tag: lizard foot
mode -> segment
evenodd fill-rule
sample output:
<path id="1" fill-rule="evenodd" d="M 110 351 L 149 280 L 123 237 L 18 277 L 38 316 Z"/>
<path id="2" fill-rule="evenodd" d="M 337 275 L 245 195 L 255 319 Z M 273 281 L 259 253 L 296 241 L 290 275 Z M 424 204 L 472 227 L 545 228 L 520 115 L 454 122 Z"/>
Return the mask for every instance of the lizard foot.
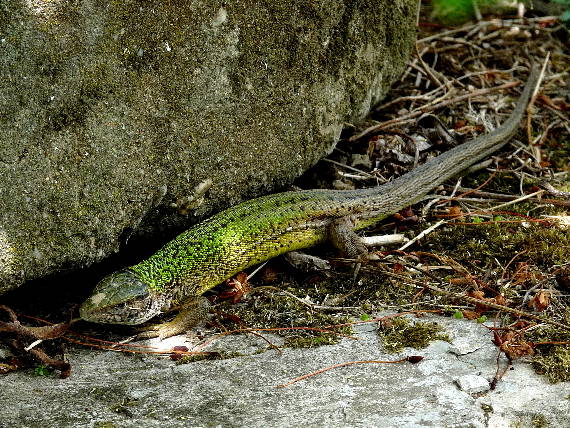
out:
<path id="1" fill-rule="evenodd" d="M 330 270 L 331 268 L 330 264 L 327 260 L 311 255 L 306 254 L 302 252 L 296 251 L 292 251 L 287 253 L 283 256 L 287 262 L 297 269 L 304 272 L 310 272 Z"/>
<path id="2" fill-rule="evenodd" d="M 328 231 L 328 237 L 330 242 L 345 256 L 355 259 L 357 263 L 366 261 L 370 259 L 370 255 L 361 237 L 356 234 L 353 229 L 354 225 L 354 220 L 350 217 L 344 217 L 335 220 L 330 225 Z"/>
<path id="3" fill-rule="evenodd" d="M 205 297 L 192 297 L 185 301 L 181 306 L 178 313 L 172 321 L 151 325 L 142 329 L 137 335 L 135 339 L 138 340 L 158 337 L 161 340 L 180 334 L 182 334 L 199 324 L 206 319 L 209 312 L 210 303 Z"/>

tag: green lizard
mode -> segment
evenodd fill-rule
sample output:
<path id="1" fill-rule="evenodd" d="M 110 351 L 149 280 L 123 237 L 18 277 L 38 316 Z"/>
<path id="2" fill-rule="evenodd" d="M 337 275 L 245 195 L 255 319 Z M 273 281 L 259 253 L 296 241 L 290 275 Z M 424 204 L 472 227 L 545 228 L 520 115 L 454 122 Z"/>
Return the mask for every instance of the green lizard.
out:
<path id="1" fill-rule="evenodd" d="M 185 231 L 146 260 L 103 278 L 97 285 L 91 296 L 80 307 L 80 318 L 90 322 L 133 325 L 140 324 L 186 301 L 190 301 L 236 273 L 246 268 L 287 252 L 313 246 L 326 241 L 331 241 L 349 256 L 356 257 L 363 254 L 365 249 L 355 231 L 376 223 L 401 209 L 418 201 L 436 186 L 505 145 L 516 131 L 539 79 L 539 70 L 534 67 L 512 114 L 502 125 L 493 131 L 447 151 L 395 180 L 375 188 L 352 190 L 310 190 L 278 193 L 247 201 L 219 213 Z M 181 327 L 170 330 L 166 328 L 160 333 L 162 337 L 180 333 Z"/>

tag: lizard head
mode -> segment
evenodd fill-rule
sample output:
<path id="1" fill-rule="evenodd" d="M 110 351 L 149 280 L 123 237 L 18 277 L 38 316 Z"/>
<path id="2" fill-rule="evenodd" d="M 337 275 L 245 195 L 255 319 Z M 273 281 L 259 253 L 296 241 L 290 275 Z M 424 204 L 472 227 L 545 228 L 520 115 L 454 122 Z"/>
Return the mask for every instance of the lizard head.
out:
<path id="1" fill-rule="evenodd" d="M 109 324 L 115 324 L 134 325 L 142 323 L 161 313 L 162 302 L 155 297 L 147 285 L 137 277 L 135 272 L 128 270 L 121 270 L 105 277 L 97 284 L 91 296 L 81 306 L 79 310 L 81 319 L 91 322 Z"/>

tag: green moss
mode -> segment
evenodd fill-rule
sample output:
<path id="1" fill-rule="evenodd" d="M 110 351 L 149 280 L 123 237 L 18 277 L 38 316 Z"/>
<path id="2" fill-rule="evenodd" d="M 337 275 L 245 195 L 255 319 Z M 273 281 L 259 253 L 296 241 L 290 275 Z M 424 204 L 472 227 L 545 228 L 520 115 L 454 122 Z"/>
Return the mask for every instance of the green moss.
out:
<path id="1" fill-rule="evenodd" d="M 544 375 L 553 383 L 570 381 L 570 345 L 552 345 L 539 350 L 537 355 L 533 358 L 532 365 L 537 372 Z"/>
<path id="2" fill-rule="evenodd" d="M 525 414 L 518 416 L 516 421 L 514 421 L 511 425 L 512 428 L 543 428 L 549 426 L 550 424 L 545 416 L 541 414 L 535 413 L 528 413 L 530 414 Z"/>
<path id="3" fill-rule="evenodd" d="M 565 345 L 561 344 L 537 345 L 535 349 L 535 354 L 532 361 L 532 365 L 537 372 L 546 376 L 551 383 L 570 381 L 570 344 Z M 528 339 L 535 343 L 548 342 L 570 342 L 570 332 L 566 330 L 551 327 L 547 328 L 535 329 L 529 333 Z M 570 309 L 567 308 L 563 322 L 570 325 Z"/>
<path id="4" fill-rule="evenodd" d="M 227 302 L 222 303 L 218 309 L 233 316 L 220 320 L 228 330 L 243 328 L 278 328 L 301 327 L 315 328 L 315 330 L 297 330 L 293 329 L 273 332 L 285 338 L 285 347 L 313 347 L 337 343 L 340 337 L 335 333 L 346 334 L 351 334 L 352 330 L 349 326 L 333 329 L 333 332 L 317 330 L 331 325 L 344 324 L 352 321 L 346 310 L 342 311 L 342 315 L 336 312 L 326 312 L 322 310 L 314 310 L 291 296 L 296 296 L 316 302 L 321 302 L 324 296 L 341 296 L 350 292 L 350 282 L 345 282 L 338 280 L 343 277 L 341 273 L 333 280 L 326 279 L 319 282 L 314 282 L 309 286 L 292 278 L 288 278 L 275 285 L 275 289 L 256 292 L 251 298 L 237 305 Z M 279 289 L 284 290 L 291 294 L 281 294 Z"/>
<path id="5" fill-rule="evenodd" d="M 474 2 L 470 0 L 433 0 L 433 16 L 443 23 L 450 25 L 454 25 L 463 23 L 474 18 L 475 16 Z M 493 0 L 477 0 L 477 6 L 483 14 L 498 14 L 514 9 L 513 5 L 507 1 Z"/>
<path id="6" fill-rule="evenodd" d="M 473 3 L 469 0 L 433 0 L 433 15 L 443 22 L 452 24 L 464 22 L 470 19 L 474 16 L 474 12 Z"/>
<path id="7" fill-rule="evenodd" d="M 378 333 L 383 342 L 384 349 L 390 353 L 396 353 L 401 351 L 406 347 L 411 347 L 417 349 L 422 349 L 428 346 L 432 341 L 439 340 L 450 341 L 449 335 L 442 332 L 443 328 L 435 322 L 416 322 L 412 323 L 408 318 L 399 317 L 388 321 L 389 322 L 382 326 Z"/>
<path id="8" fill-rule="evenodd" d="M 134 416 L 131 409 L 138 404 L 137 400 L 129 399 L 125 398 L 119 402 L 114 404 L 109 408 L 115 413 L 121 414 L 130 417 Z"/>
<path id="9" fill-rule="evenodd" d="M 418 289 L 414 284 L 390 277 L 381 269 L 372 264 L 361 267 L 360 279 L 358 285 L 358 292 L 355 296 L 355 303 L 361 305 L 364 311 L 371 312 L 384 308 L 386 306 L 395 306 L 408 305 L 414 301 L 414 297 L 417 293 Z"/>
<path id="10" fill-rule="evenodd" d="M 256 292 L 252 297 L 237 305 L 227 302 L 220 304 L 219 311 L 233 315 L 233 319 L 221 320 L 225 327 L 230 330 L 246 327 L 255 328 L 310 327 L 322 329 L 328 326 L 353 322 L 361 317 L 362 313 L 373 313 L 386 306 L 394 306 L 406 304 L 408 308 L 418 290 L 413 284 L 403 283 L 388 276 L 380 269 L 373 264 L 363 265 L 356 282 L 350 268 L 339 266 L 331 276 L 300 278 L 287 277 L 278 283 L 270 290 Z M 285 337 L 285 346 L 295 348 L 315 347 L 337 343 L 340 337 L 336 333 L 348 335 L 353 332 L 349 326 L 335 329 L 335 333 L 309 330 L 287 330 L 275 333 Z M 415 331 L 414 343 L 419 344 L 438 339 L 447 340 L 447 335 L 437 336 L 438 326 L 427 323 L 419 323 Z M 343 308 L 338 311 L 313 310 L 307 305 L 303 304 L 291 296 L 296 296 L 315 303 Z M 283 294 L 278 290 L 283 290 L 291 294 Z M 403 321 L 397 320 L 396 325 Z"/>
<path id="11" fill-rule="evenodd" d="M 460 262 L 482 267 L 497 266 L 498 260 L 503 266 L 515 256 L 525 250 L 524 257 L 517 259 L 547 269 L 553 265 L 567 262 L 570 245 L 570 235 L 560 228 L 531 223 L 527 225 L 516 223 L 498 223 L 496 224 L 479 224 L 471 226 L 454 226 L 443 229 L 429 235 L 423 244 L 436 253 L 447 255 Z M 512 220 L 523 220 L 519 217 L 511 217 L 503 215 Z"/>
<path id="12" fill-rule="evenodd" d="M 185 356 L 180 359 L 176 361 L 176 365 L 180 365 L 187 364 L 199 361 L 210 360 L 218 360 L 229 359 L 244 356 L 244 354 L 237 352 L 214 352 L 214 353 L 194 355 Z"/>
<path id="13" fill-rule="evenodd" d="M 423 245 L 435 253 L 448 256 L 482 277 L 484 271 L 504 272 L 504 267 L 516 256 L 515 263 L 511 264 L 504 274 L 508 280 L 515 271 L 518 262 L 525 263 L 528 274 L 521 275 L 524 281 L 513 284 L 510 280 L 505 283 L 511 285 L 500 290 L 507 298 L 512 300 L 510 306 L 515 307 L 520 304 L 520 299 L 530 287 L 536 285 L 537 281 L 546 279 L 554 266 L 567 263 L 570 245 L 570 235 L 562 227 L 531 223 L 524 225 L 520 223 L 500 223 L 491 225 L 477 224 L 470 226 L 454 226 L 443 229 L 429 235 Z M 570 381 L 570 345 L 538 345 L 532 363 L 537 372 L 544 375 L 552 382 Z M 570 341 L 570 334 L 564 330 L 549 328 L 532 330 L 527 339 L 534 342 L 563 341 Z M 554 215 L 560 214 L 559 207 L 546 207 L 531 203 L 522 203 L 508 208 L 509 210 L 538 218 L 545 214 Z M 519 217 L 502 214 L 507 220 L 524 220 Z M 569 312 L 561 322 L 570 323 L 570 312 Z M 564 298 L 558 298 L 558 305 L 565 306 Z"/>
<path id="14" fill-rule="evenodd" d="M 318 347 L 324 345 L 330 345 L 338 343 L 338 336 L 332 334 L 320 333 L 308 335 L 305 332 L 303 336 L 297 333 L 285 338 L 285 346 L 292 348 L 309 348 Z"/>
<path id="15" fill-rule="evenodd" d="M 117 424 L 116 426 L 113 422 L 107 421 L 103 421 L 105 422 L 95 422 L 94 427 L 95 428 L 117 428 Z"/>

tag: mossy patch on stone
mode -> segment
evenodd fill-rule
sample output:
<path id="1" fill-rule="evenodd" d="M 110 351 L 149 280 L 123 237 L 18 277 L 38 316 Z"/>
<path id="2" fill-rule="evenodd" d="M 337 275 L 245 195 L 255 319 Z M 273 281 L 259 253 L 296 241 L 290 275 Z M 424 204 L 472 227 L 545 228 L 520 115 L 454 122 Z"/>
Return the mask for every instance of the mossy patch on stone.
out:
<path id="1" fill-rule="evenodd" d="M 237 352 L 213 352 L 213 353 L 190 355 L 187 355 L 183 357 L 176 361 L 176 365 L 180 365 L 187 364 L 199 361 L 212 360 L 218 360 L 229 359 L 243 356 L 244 354 Z"/>
<path id="2" fill-rule="evenodd" d="M 553 383 L 570 381 L 570 345 L 549 345 L 548 348 L 540 347 L 532 361 L 532 365 L 538 373 L 543 374 Z"/>
<path id="3" fill-rule="evenodd" d="M 408 318 L 398 317 L 387 321 L 382 325 L 378 332 L 383 344 L 384 349 L 390 353 L 397 353 L 401 351 L 406 347 L 411 347 L 415 349 L 421 349 L 426 348 L 432 341 L 441 340 L 451 342 L 449 337 L 444 331 L 443 327 L 434 322 L 427 322 L 419 321 L 411 322 Z"/>
<path id="4" fill-rule="evenodd" d="M 512 428 L 544 428 L 550 425 L 547 418 L 543 415 L 538 413 L 530 413 L 526 414 L 523 414 L 518 417 L 517 420 L 513 421 L 511 425 Z"/>
<path id="5" fill-rule="evenodd" d="M 532 330 L 528 335 L 528 339 L 537 344 L 535 347 L 535 354 L 532 361 L 532 366 L 537 372 L 546 376 L 550 382 L 554 383 L 570 381 L 570 331 L 551 327 Z M 570 324 L 570 308 L 567 308 L 564 319 L 565 324 Z M 541 343 L 556 342 L 563 342 L 556 344 L 547 344 L 541 345 Z"/>
<path id="6" fill-rule="evenodd" d="M 327 327 L 351 322 L 352 320 L 348 315 L 311 309 L 308 305 L 303 304 L 290 295 L 309 297 L 309 289 L 290 287 L 284 286 L 284 290 L 291 294 L 281 294 L 277 291 L 270 291 L 262 293 L 256 293 L 246 302 L 236 305 L 224 303 L 219 307 L 222 311 L 232 314 L 232 317 L 222 321 L 225 327 L 231 330 L 245 327 L 269 329 L 274 328 L 292 328 L 285 330 L 272 332 L 285 337 L 285 347 L 300 348 L 313 347 L 337 343 L 340 338 L 339 334 L 343 335 L 352 334 L 351 326 L 333 327 Z M 322 293 L 321 297 L 327 295 Z"/>
<path id="7" fill-rule="evenodd" d="M 497 261 L 503 266 L 517 254 L 524 250 L 524 257 L 520 259 L 529 262 L 542 268 L 549 268 L 553 265 L 565 263 L 568 259 L 570 244 L 570 235 L 560 227 L 530 223 L 526 223 L 519 217 L 509 217 L 504 215 L 515 223 L 477 224 L 470 226 L 450 226 L 434 232 L 427 237 L 424 243 L 430 250 L 436 253 L 450 256 L 456 261 L 476 267 L 497 267 Z M 543 210 L 540 214 L 558 212 L 551 210 Z M 516 211 L 524 211 L 524 207 L 519 207 Z"/>

